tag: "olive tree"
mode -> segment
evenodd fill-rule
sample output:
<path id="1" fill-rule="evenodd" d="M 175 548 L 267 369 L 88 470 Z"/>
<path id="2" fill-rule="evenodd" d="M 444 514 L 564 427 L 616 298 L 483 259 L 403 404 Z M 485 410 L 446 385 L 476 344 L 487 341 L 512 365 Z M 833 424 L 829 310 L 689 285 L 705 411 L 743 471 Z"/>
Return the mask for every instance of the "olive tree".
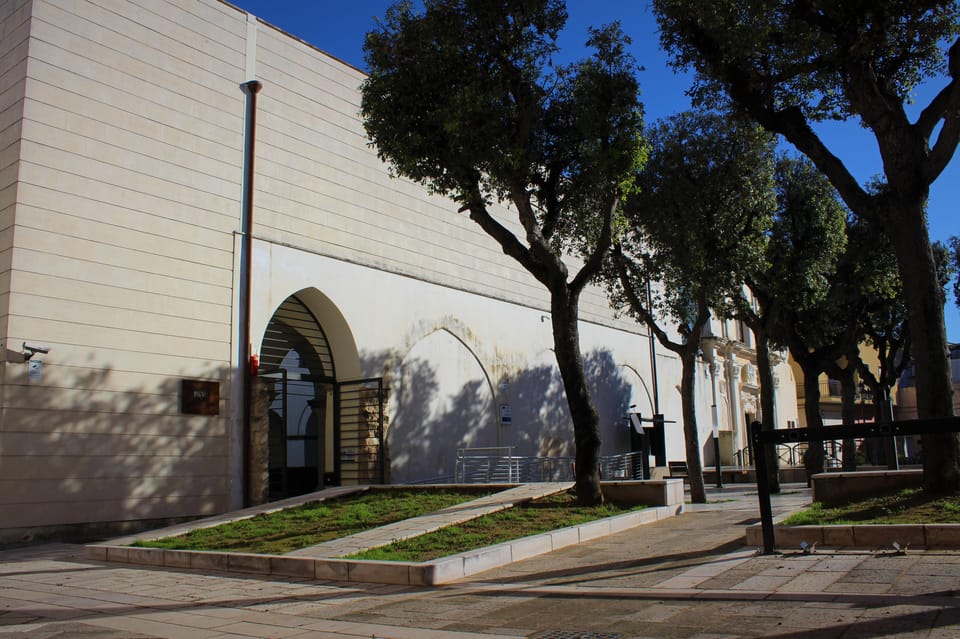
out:
<path id="1" fill-rule="evenodd" d="M 649 328 L 663 346 L 677 355 L 681 362 L 681 400 L 686 460 L 693 501 L 703 503 L 705 496 L 695 400 L 695 381 L 702 340 L 713 309 L 722 307 L 743 288 L 739 273 L 759 261 L 775 202 L 773 184 L 774 138 L 754 125 L 723 114 L 686 112 L 666 119 L 648 132 L 650 147 L 648 161 L 637 179 L 638 189 L 626 205 L 627 231 L 615 248 L 608 279 L 613 306 L 624 309 Z"/>
<path id="2" fill-rule="evenodd" d="M 796 328 L 796 314 L 815 305 L 825 298 L 837 270 L 837 257 L 846 245 L 844 226 L 847 213 L 832 187 L 809 161 L 781 154 L 776 161 L 775 180 L 776 210 L 770 225 L 763 258 L 758 267 L 745 269 L 743 277 L 753 297 L 752 303 L 742 296 L 734 311 L 752 330 L 756 339 L 763 429 L 769 430 L 775 427 L 771 420 L 774 410 L 774 378 L 769 356 L 770 347 L 789 346 L 789 329 Z M 817 373 L 810 372 L 808 364 L 804 377 L 815 384 L 805 389 L 806 424 L 810 427 L 820 426 L 818 402 L 812 400 L 811 393 L 818 392 Z M 768 464 L 771 486 L 779 488 L 776 456 L 772 454 Z M 822 464 L 822 447 L 814 451 L 814 459 Z"/>
<path id="3" fill-rule="evenodd" d="M 838 271 L 838 258 L 846 246 L 845 226 L 846 210 L 838 200 L 835 191 L 810 162 L 783 155 L 776 162 L 776 211 L 770 226 L 763 259 L 759 267 L 744 272 L 744 279 L 755 300 L 754 306 L 741 302 L 738 311 L 755 333 L 758 346 L 758 364 L 763 411 L 767 411 L 766 403 L 773 401 L 772 370 L 759 367 L 761 353 L 766 352 L 769 345 L 788 346 L 804 373 L 805 418 L 808 428 L 820 427 L 818 374 L 839 355 L 824 352 L 819 343 L 812 343 L 811 329 L 826 328 L 827 321 L 818 321 L 819 306 L 827 296 Z M 808 468 L 823 467 L 822 446 L 813 445 L 813 454 L 805 457 Z M 797 345 L 808 343 L 809 350 Z"/>
<path id="4" fill-rule="evenodd" d="M 558 0 L 425 0 L 422 11 L 405 1 L 392 6 L 377 29 L 367 34 L 364 49 L 370 72 L 362 87 L 362 113 L 365 130 L 380 156 L 396 174 L 426 185 L 432 192 L 447 196 L 549 292 L 554 349 L 572 419 L 576 452 L 576 494 L 582 504 L 600 503 L 598 414 L 588 392 L 579 341 L 578 306 L 583 288 L 596 276 L 612 242 L 625 185 L 643 160 L 642 116 L 634 63 L 624 50 L 628 41 L 616 24 L 590 31 L 588 43 L 595 53 L 577 64 L 552 67 L 558 33 L 567 21 L 564 3 Z M 511 226 L 493 206 L 504 203 L 517 218 Z"/>

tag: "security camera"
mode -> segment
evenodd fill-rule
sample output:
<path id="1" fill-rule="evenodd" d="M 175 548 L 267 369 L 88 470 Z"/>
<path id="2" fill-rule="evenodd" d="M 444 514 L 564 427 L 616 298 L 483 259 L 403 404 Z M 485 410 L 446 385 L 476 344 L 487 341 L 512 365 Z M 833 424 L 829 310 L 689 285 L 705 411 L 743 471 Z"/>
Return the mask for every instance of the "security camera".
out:
<path id="1" fill-rule="evenodd" d="M 46 354 L 50 352 L 50 347 L 44 345 L 33 343 L 24 342 L 23 347 L 24 352 L 27 353 L 31 356 L 35 354 Z"/>

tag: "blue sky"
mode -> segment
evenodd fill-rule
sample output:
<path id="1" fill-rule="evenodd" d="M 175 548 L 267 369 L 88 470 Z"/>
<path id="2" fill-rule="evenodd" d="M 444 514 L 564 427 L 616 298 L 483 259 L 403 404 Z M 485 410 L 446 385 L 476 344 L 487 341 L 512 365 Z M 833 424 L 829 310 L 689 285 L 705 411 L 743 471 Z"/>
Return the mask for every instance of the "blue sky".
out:
<path id="1" fill-rule="evenodd" d="M 689 77 L 675 74 L 667 65 L 668 57 L 660 48 L 654 18 L 646 2 L 625 2 L 621 0 L 569 0 L 568 5 L 569 21 L 559 44 L 565 50 L 581 50 L 589 27 L 619 20 L 623 29 L 633 39 L 632 54 L 645 70 L 639 75 L 647 123 L 690 108 L 690 102 L 684 92 L 689 86 Z M 235 5 L 354 66 L 364 68 L 362 49 L 364 34 L 376 26 L 376 18 L 384 16 L 390 0 L 229 0 Z M 880 172 L 880 161 L 873 137 L 852 121 L 823 127 L 823 137 L 834 153 L 843 159 L 853 174 L 863 181 Z M 960 158 L 955 157 L 947 169 L 933 185 L 928 209 L 931 239 L 945 240 L 952 235 L 960 235 Z M 960 309 L 949 302 L 946 308 L 948 340 L 960 343 Z M 945 81 L 940 80 L 921 87 L 917 94 L 917 105 L 925 105 Z"/>

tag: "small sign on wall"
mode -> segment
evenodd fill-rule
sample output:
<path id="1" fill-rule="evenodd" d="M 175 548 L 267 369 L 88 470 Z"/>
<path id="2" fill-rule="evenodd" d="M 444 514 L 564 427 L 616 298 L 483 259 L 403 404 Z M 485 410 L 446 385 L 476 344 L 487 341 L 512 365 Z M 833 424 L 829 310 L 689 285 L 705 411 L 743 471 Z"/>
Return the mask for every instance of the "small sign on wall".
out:
<path id="1" fill-rule="evenodd" d="M 508 425 L 512 424 L 512 406 L 509 404 L 501 404 L 499 408 L 500 420 L 500 425 Z"/>
<path id="2" fill-rule="evenodd" d="M 181 383 L 181 413 L 199 415 L 219 415 L 219 382 L 192 380 L 183 379 Z"/>

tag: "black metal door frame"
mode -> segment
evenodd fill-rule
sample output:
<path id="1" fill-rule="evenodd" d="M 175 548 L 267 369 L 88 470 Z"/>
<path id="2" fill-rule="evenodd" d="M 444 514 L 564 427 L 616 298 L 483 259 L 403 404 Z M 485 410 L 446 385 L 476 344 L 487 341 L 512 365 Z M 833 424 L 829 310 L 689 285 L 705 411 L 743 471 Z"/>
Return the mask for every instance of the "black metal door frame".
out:
<path id="1" fill-rule="evenodd" d="M 287 370 L 282 368 L 278 368 L 259 372 L 259 377 L 274 378 L 280 386 L 281 406 L 280 415 L 283 425 L 281 432 L 280 450 L 281 464 L 281 483 L 280 492 L 282 496 L 289 496 L 290 487 L 288 477 L 289 473 L 287 449 L 290 438 L 288 432 L 289 404 L 289 393 L 288 388 L 291 381 L 305 382 L 313 384 L 315 389 L 323 385 L 329 385 L 333 387 L 336 395 L 337 382 L 331 378 L 323 376 L 305 375 L 300 375 L 297 380 L 291 380 Z M 326 415 L 318 416 L 319 422 L 317 426 L 318 472 L 318 486 L 323 487 L 327 468 L 325 467 L 326 439 L 325 435 Z M 334 459 L 336 464 L 338 441 L 336 433 L 339 418 L 338 411 L 334 407 Z M 307 400 L 308 405 L 317 400 L 316 389 L 313 400 Z"/>
<path id="2" fill-rule="evenodd" d="M 334 439 L 335 444 L 334 459 L 334 471 L 337 483 L 342 483 L 344 477 L 343 456 L 345 438 L 358 437 L 361 430 L 365 425 L 360 417 L 366 398 L 358 394 L 362 390 L 375 390 L 376 408 L 376 427 L 377 453 L 373 479 L 378 483 L 385 483 L 384 403 L 383 378 L 377 377 L 334 382 L 335 398 Z M 359 449 L 360 445 L 359 440 L 355 440 Z"/>

